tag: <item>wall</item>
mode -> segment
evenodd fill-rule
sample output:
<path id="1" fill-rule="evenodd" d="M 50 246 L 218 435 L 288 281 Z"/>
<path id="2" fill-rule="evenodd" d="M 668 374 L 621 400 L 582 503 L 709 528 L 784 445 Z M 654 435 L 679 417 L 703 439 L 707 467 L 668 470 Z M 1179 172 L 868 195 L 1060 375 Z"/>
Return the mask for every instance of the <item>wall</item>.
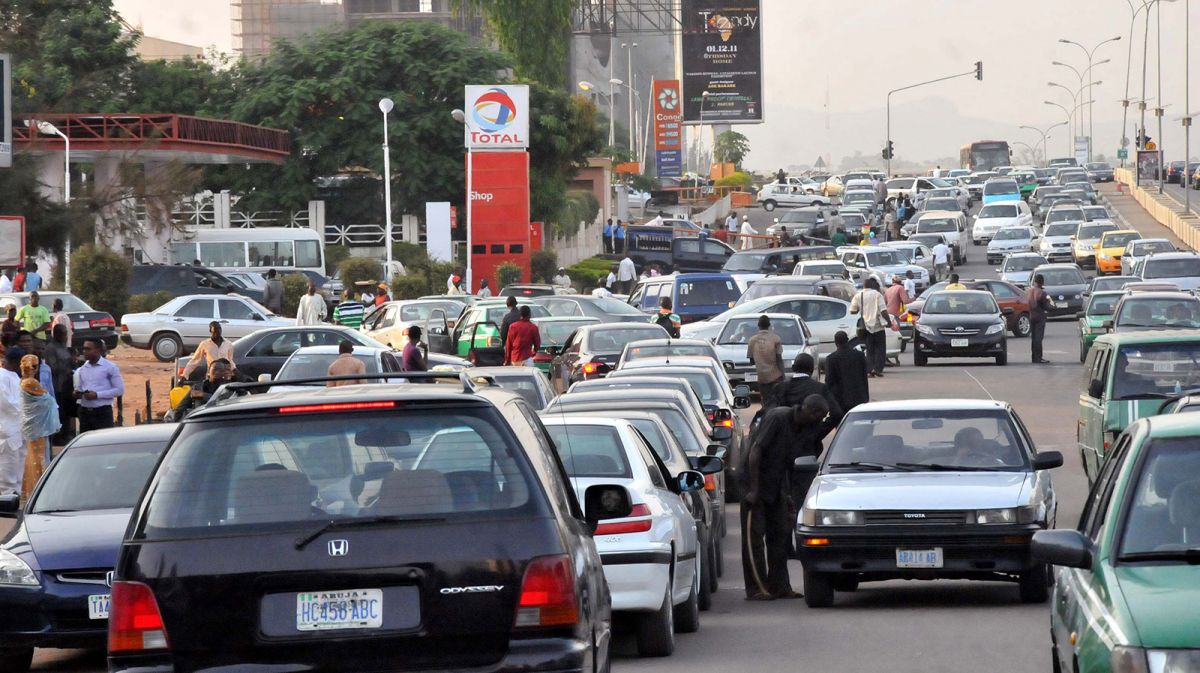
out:
<path id="1" fill-rule="evenodd" d="M 1160 199 L 1155 189 L 1147 189 L 1134 185 L 1134 175 L 1131 169 L 1115 169 L 1116 180 L 1125 185 L 1124 189 L 1128 190 L 1137 202 L 1156 220 L 1168 228 L 1192 250 L 1200 250 L 1200 222 L 1193 216 L 1187 216 L 1180 213 L 1179 205 L 1168 199 Z"/>

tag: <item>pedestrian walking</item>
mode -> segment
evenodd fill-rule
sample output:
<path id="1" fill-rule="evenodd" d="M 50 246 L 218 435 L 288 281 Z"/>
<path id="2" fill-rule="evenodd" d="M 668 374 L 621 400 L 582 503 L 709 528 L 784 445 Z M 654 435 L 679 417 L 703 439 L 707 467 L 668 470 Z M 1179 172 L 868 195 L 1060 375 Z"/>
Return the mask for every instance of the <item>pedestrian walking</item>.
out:
<path id="1" fill-rule="evenodd" d="M 334 306 L 333 317 L 334 324 L 343 326 L 357 330 L 361 325 L 365 311 L 364 305 L 360 302 L 354 300 L 350 290 L 345 290 L 343 301 Z"/>
<path id="2" fill-rule="evenodd" d="M 13 285 L 7 268 L 0 269 L 0 293 L 7 293 L 13 291 Z"/>
<path id="3" fill-rule="evenodd" d="M 618 219 L 613 230 L 614 240 L 613 246 L 615 254 L 625 254 L 627 227 Z"/>
<path id="4" fill-rule="evenodd" d="M 869 401 L 869 388 L 868 365 L 865 357 L 860 351 L 849 347 L 849 338 L 847 332 L 838 330 L 834 336 L 835 351 L 827 356 L 825 363 L 825 383 L 833 397 L 844 412 L 848 412 L 858 405 Z"/>
<path id="5" fill-rule="evenodd" d="M 606 221 L 602 230 L 602 241 L 603 249 L 605 254 L 613 254 L 613 218 L 609 217 Z"/>
<path id="6" fill-rule="evenodd" d="M 903 204 L 905 212 L 905 216 L 902 222 L 906 223 L 915 215 L 916 209 L 910 197 L 906 195 L 903 198 Z"/>
<path id="7" fill-rule="evenodd" d="M 618 265 L 617 280 L 620 285 L 621 293 L 627 295 L 632 293 L 637 277 L 637 272 L 635 264 L 627 253 Z"/>
<path id="8" fill-rule="evenodd" d="M 67 335 L 66 345 L 70 349 L 73 333 L 73 328 L 72 321 L 68 313 L 64 309 L 63 299 L 59 298 L 55 298 L 52 308 L 50 328 L 51 338 L 53 338 L 53 330 L 60 325 L 65 328 Z"/>
<path id="9" fill-rule="evenodd" d="M 428 370 L 428 365 L 426 357 L 420 346 L 420 341 L 422 334 L 420 326 L 415 325 L 409 328 L 408 341 L 405 345 L 402 352 L 401 363 L 403 371 L 412 372 L 424 372 Z"/>
<path id="10" fill-rule="evenodd" d="M 770 318 L 766 315 L 761 315 L 758 320 L 758 332 L 751 336 L 747 343 L 747 356 L 755 368 L 757 385 L 762 400 L 770 399 L 772 391 L 784 379 L 783 350 L 782 339 L 771 328 Z"/>
<path id="11" fill-rule="evenodd" d="M 882 204 L 886 203 L 887 199 L 887 189 L 885 181 L 881 178 L 876 178 L 873 184 L 877 203 Z"/>
<path id="12" fill-rule="evenodd" d="M 36 356 L 39 362 L 38 367 L 38 378 L 41 385 L 49 391 L 53 396 L 54 390 L 53 375 L 49 366 L 42 358 L 44 351 L 46 342 L 39 340 L 35 340 L 30 333 L 23 331 L 19 333 L 17 344 L 27 355 L 32 354 Z"/>
<path id="13" fill-rule="evenodd" d="M 619 286 L 617 284 L 617 278 L 618 264 L 614 264 L 610 266 L 610 271 L 605 280 L 604 284 L 604 288 L 610 292 L 615 292 L 619 290 Z"/>
<path id="14" fill-rule="evenodd" d="M 23 475 L 20 501 L 26 501 L 52 456 L 49 439 L 61 428 L 57 405 L 53 393 L 45 388 L 38 378 L 42 363 L 38 355 L 28 354 L 20 359 L 21 381 L 21 428 L 24 445 Z"/>
<path id="15" fill-rule="evenodd" d="M 354 346 L 353 342 L 346 340 L 339 343 L 338 351 L 340 355 L 327 367 L 327 376 L 334 377 L 362 374 L 366 374 L 366 363 L 353 354 Z M 366 383 L 363 379 L 328 381 L 326 387 L 338 387 Z"/>
<path id="16" fill-rule="evenodd" d="M 500 336 L 502 345 L 507 343 L 508 339 L 508 334 L 511 327 L 520 317 L 517 300 L 515 296 L 509 296 L 506 301 L 506 305 L 509 309 L 502 320 L 500 328 Z"/>
<path id="17" fill-rule="evenodd" d="M 508 333 L 508 338 L 504 346 L 506 365 L 523 366 L 533 366 L 537 351 L 541 346 L 540 333 L 537 326 L 531 322 L 531 310 L 528 305 L 524 305 L 519 308 L 519 319 L 510 326 Z"/>
<path id="18" fill-rule="evenodd" d="M 904 289 L 906 294 L 909 298 L 909 302 L 910 302 L 917 297 L 914 272 L 911 270 L 906 270 L 903 282 Z"/>
<path id="19" fill-rule="evenodd" d="M 951 266 L 950 261 L 951 250 L 944 241 L 940 240 L 931 250 L 934 261 L 934 275 L 931 281 L 935 282 L 949 274 Z"/>
<path id="20" fill-rule="evenodd" d="M 806 353 L 799 353 L 791 364 L 792 377 L 782 382 L 773 389 L 769 397 L 763 399 L 763 409 L 768 410 L 779 406 L 790 407 L 798 407 L 808 396 L 816 394 L 825 398 L 830 417 L 830 430 L 836 427 L 843 414 L 843 410 L 830 391 L 827 385 L 814 378 L 816 363 L 814 357 Z"/>
<path id="21" fill-rule="evenodd" d="M 24 266 L 18 266 L 15 275 L 14 274 L 12 292 L 25 292 L 26 280 L 26 270 Z"/>
<path id="22" fill-rule="evenodd" d="M 836 248 L 837 247 L 845 246 L 849 243 L 847 237 L 844 231 L 840 228 L 835 228 L 831 236 L 830 245 Z"/>
<path id="23" fill-rule="evenodd" d="M 900 316 L 905 312 L 907 304 L 912 301 L 912 298 L 907 292 L 904 286 L 902 278 L 898 275 L 894 275 L 892 281 L 892 283 L 885 292 L 885 299 L 888 313 L 893 316 Z"/>
<path id="24" fill-rule="evenodd" d="M 54 394 L 58 405 L 61 428 L 56 444 L 65 445 L 73 435 L 73 423 L 75 415 L 75 404 L 73 392 L 73 379 L 74 357 L 68 343 L 69 333 L 64 325 L 58 324 L 51 329 L 51 338 L 47 343 L 43 353 L 43 360 L 51 369 Z"/>
<path id="25" fill-rule="evenodd" d="M 671 338 L 680 338 L 681 318 L 673 312 L 673 303 L 671 297 L 662 297 L 660 300 L 660 309 L 652 321 L 665 329 Z"/>
<path id="26" fill-rule="evenodd" d="M 43 280 L 41 276 L 38 272 L 38 266 L 35 262 L 29 264 L 28 268 L 25 275 L 24 286 L 24 292 L 36 292 L 42 289 Z"/>
<path id="27" fill-rule="evenodd" d="M 25 354 L 19 347 L 12 345 L 6 349 L 4 358 L 0 365 L 0 495 L 6 495 L 20 492 L 24 468 L 24 445 L 21 426 L 21 401 L 19 368 L 21 359 Z"/>
<path id="28" fill-rule="evenodd" d="M 282 281 L 278 279 L 276 269 L 273 268 L 268 270 L 266 277 L 266 282 L 263 293 L 263 305 L 273 313 L 280 316 L 282 313 L 284 294 L 284 287 Z"/>
<path id="29" fill-rule="evenodd" d="M 32 291 L 29 296 L 29 303 L 21 307 L 16 314 L 16 319 L 21 329 L 30 332 L 35 338 L 44 340 L 48 338 L 48 332 L 51 321 L 50 313 L 45 306 L 40 304 L 40 297 L 38 291 Z"/>
<path id="30" fill-rule="evenodd" d="M 732 211 L 725 221 L 725 227 L 727 234 L 736 234 L 738 227 L 738 215 L 736 211 Z"/>
<path id="31" fill-rule="evenodd" d="M 746 250 L 751 249 L 754 245 L 754 241 L 751 236 L 756 235 L 757 231 L 750 224 L 748 216 L 743 216 L 740 231 L 740 250 Z"/>
<path id="32" fill-rule="evenodd" d="M 114 405 L 116 398 L 123 396 L 125 388 L 122 376 L 118 366 L 104 357 L 104 343 L 98 339 L 90 338 L 83 340 L 81 350 L 85 363 L 75 371 L 74 396 L 78 403 L 79 433 L 95 430 L 114 427 Z"/>
<path id="33" fill-rule="evenodd" d="M 306 292 L 300 299 L 297 310 L 296 319 L 296 324 L 301 326 L 322 324 L 327 316 L 327 308 L 324 298 L 318 294 L 315 283 L 310 280 L 307 286 Z"/>
<path id="34" fill-rule="evenodd" d="M 489 286 L 489 282 L 487 278 L 483 278 L 480 282 L 480 289 L 478 293 L 478 297 L 483 298 L 491 298 L 493 295 L 491 288 Z"/>
<path id="35" fill-rule="evenodd" d="M 209 326 L 210 336 L 199 344 L 183 370 L 182 378 L 187 381 L 198 366 L 204 364 L 206 368 L 219 359 L 225 359 L 232 363 L 234 362 L 232 342 L 224 338 L 221 323 L 217 321 L 210 321 Z"/>
<path id="36" fill-rule="evenodd" d="M 1049 297 L 1044 290 L 1045 280 L 1043 274 L 1036 274 L 1033 279 L 1033 283 L 1026 292 L 1025 300 L 1030 307 L 1031 330 L 1030 337 L 1032 362 L 1036 364 L 1046 364 L 1050 362 L 1043 357 L 1043 342 L 1048 310 L 1051 306 Z"/>
<path id="37" fill-rule="evenodd" d="M 864 283 L 864 288 L 853 296 L 849 313 L 858 315 L 858 334 L 866 341 L 869 376 L 882 378 L 886 360 L 886 329 L 891 325 L 886 306 L 886 301 L 879 288 L 879 284 L 876 278 L 870 276 Z"/>
<path id="38" fill-rule="evenodd" d="M 377 285 L 373 302 L 374 307 L 378 308 L 390 300 L 389 292 L 386 283 L 381 283 Z"/>

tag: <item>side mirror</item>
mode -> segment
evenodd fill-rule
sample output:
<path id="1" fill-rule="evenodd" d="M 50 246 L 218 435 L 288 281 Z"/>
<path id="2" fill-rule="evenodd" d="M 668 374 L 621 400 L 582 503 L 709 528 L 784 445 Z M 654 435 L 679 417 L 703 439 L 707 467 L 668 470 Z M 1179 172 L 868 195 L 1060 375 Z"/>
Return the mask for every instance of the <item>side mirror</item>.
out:
<path id="1" fill-rule="evenodd" d="M 1031 545 L 1031 554 L 1037 560 L 1059 566 L 1084 569 L 1091 569 L 1093 562 L 1093 546 L 1089 539 L 1076 530 L 1044 530 L 1035 532 Z"/>
<path id="2" fill-rule="evenodd" d="M 694 470 L 704 475 L 717 474 L 723 471 L 725 466 L 722 458 L 710 455 L 704 456 L 694 456 L 689 458 L 689 462 L 691 463 Z"/>
<path id="3" fill-rule="evenodd" d="M 679 493 L 685 493 L 703 490 L 705 486 L 705 481 L 704 476 L 701 472 L 692 470 L 680 472 L 676 477 L 676 483 Z"/>
<path id="4" fill-rule="evenodd" d="M 1102 322 L 1102 327 L 1107 330 L 1111 331 L 1114 326 L 1114 321 L 1110 319 Z"/>
<path id="5" fill-rule="evenodd" d="M 712 439 L 723 442 L 732 439 L 733 435 L 732 429 L 722 426 L 720 426 L 713 429 L 711 436 Z"/>
<path id="6" fill-rule="evenodd" d="M 742 397 L 750 397 L 750 389 L 748 385 L 744 384 L 740 384 L 733 389 L 733 395 L 735 398 Z"/>
<path id="7" fill-rule="evenodd" d="M 628 517 L 633 509 L 630 495 L 627 489 L 621 485 L 603 484 L 597 484 L 587 488 L 584 495 L 584 507 L 585 519 L 591 524 L 608 519 Z"/>
<path id="8" fill-rule="evenodd" d="M 720 458 L 723 460 L 726 458 L 728 451 L 722 444 L 709 444 L 706 449 L 706 455 Z"/>
<path id="9" fill-rule="evenodd" d="M 1080 312 L 1075 315 L 1077 320 L 1082 320 L 1086 318 L 1086 313 L 1084 312 Z"/>
<path id="10" fill-rule="evenodd" d="M 0 518 L 14 518 L 20 510 L 20 498 L 19 494 L 13 493 L 0 496 Z"/>
<path id="11" fill-rule="evenodd" d="M 1062 453 L 1058 451 L 1046 451 L 1038 454 L 1034 457 L 1033 464 L 1034 469 L 1039 471 L 1057 468 L 1062 466 L 1064 461 Z"/>
<path id="12" fill-rule="evenodd" d="M 268 373 L 262 373 L 257 378 L 257 382 L 264 383 L 270 383 L 272 380 L 272 375 Z"/>
<path id="13" fill-rule="evenodd" d="M 793 467 L 796 471 L 803 472 L 816 472 L 818 469 L 818 464 L 816 456 L 802 456 L 795 459 Z"/>
<path id="14" fill-rule="evenodd" d="M 1103 382 L 1098 379 L 1092 379 L 1089 384 L 1088 391 L 1089 396 L 1095 399 L 1099 399 L 1103 396 L 1104 390 Z"/>
<path id="15" fill-rule="evenodd" d="M 1006 316 L 1010 316 L 1014 314 L 1015 314 L 1015 310 L 1012 308 L 1003 308 L 1001 311 L 1002 314 Z"/>

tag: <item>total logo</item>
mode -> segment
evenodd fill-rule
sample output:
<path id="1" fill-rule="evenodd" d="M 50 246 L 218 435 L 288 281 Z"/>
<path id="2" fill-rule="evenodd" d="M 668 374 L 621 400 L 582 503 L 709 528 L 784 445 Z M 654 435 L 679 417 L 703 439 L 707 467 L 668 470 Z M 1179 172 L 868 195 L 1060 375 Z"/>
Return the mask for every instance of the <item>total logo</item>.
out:
<path id="1" fill-rule="evenodd" d="M 472 191 L 471 194 L 471 200 L 481 202 L 488 203 L 492 202 L 495 198 L 494 193 L 487 193 Z"/>
<path id="2" fill-rule="evenodd" d="M 508 129 L 518 120 L 517 106 L 507 92 L 499 88 L 491 88 L 477 98 L 471 112 L 473 124 L 479 130 L 471 129 L 470 133 L 473 144 L 507 144 L 524 142 L 520 134 Z"/>

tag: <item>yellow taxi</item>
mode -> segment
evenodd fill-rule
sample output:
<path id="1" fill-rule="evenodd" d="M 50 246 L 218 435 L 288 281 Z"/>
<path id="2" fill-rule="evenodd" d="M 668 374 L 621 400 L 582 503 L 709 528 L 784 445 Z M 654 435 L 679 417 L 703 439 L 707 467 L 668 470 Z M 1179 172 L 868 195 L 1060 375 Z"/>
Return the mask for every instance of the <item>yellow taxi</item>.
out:
<path id="1" fill-rule="evenodd" d="M 1095 247 L 1095 256 L 1097 272 L 1099 275 L 1110 274 L 1118 274 L 1122 273 L 1121 257 L 1128 242 L 1141 238 L 1141 234 L 1133 230 L 1112 230 L 1104 232 Z"/>

